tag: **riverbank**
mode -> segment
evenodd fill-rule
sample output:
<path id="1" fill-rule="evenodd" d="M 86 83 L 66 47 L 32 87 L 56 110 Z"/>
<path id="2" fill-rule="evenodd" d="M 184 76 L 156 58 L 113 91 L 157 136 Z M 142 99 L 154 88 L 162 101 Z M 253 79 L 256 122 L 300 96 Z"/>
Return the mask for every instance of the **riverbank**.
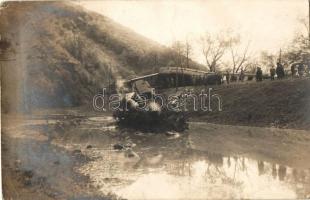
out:
<path id="1" fill-rule="evenodd" d="M 49 114 L 36 116 L 6 115 L 2 115 L 2 128 L 1 132 L 2 142 L 2 165 L 3 195 L 5 199 L 23 199 L 27 200 L 38 199 L 97 199 L 95 200 L 117 199 L 116 195 L 110 194 L 104 195 L 96 190 L 90 183 L 89 177 L 82 175 L 75 170 L 92 160 L 82 153 L 81 148 L 66 148 L 66 145 L 56 141 L 60 140 L 64 142 L 63 133 L 68 132 L 82 120 L 80 116 L 65 115 L 61 114 L 54 115 L 50 112 Z"/>

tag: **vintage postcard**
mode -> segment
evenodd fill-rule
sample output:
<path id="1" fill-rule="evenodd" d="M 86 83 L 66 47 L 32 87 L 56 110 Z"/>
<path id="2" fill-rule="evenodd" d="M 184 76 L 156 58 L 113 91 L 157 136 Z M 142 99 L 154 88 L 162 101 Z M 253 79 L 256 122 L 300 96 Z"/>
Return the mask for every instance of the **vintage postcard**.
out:
<path id="1" fill-rule="evenodd" d="M 115 200 L 119 199 L 140 200 L 169 199 L 173 200 L 202 199 L 306 199 L 310 197 L 310 0 L 142 0 L 12 1 L 0 0 L 1 129 L 2 198 L 6 200 Z"/>

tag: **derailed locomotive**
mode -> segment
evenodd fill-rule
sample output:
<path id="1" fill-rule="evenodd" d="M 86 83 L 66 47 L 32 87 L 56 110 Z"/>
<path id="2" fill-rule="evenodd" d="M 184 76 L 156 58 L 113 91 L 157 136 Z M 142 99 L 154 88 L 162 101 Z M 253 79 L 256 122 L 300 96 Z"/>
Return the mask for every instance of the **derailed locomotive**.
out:
<path id="1" fill-rule="evenodd" d="M 178 98 L 168 104 L 161 104 L 154 99 L 154 90 L 145 80 L 140 80 L 135 82 L 132 88 L 132 92 L 128 93 L 122 98 L 121 103 L 121 109 L 119 109 L 114 112 L 114 116 L 116 120 L 119 127 L 124 128 L 130 128 L 143 131 L 156 132 L 171 131 L 175 131 L 182 132 L 188 128 L 187 119 L 186 115 L 180 107 L 180 103 Z"/>

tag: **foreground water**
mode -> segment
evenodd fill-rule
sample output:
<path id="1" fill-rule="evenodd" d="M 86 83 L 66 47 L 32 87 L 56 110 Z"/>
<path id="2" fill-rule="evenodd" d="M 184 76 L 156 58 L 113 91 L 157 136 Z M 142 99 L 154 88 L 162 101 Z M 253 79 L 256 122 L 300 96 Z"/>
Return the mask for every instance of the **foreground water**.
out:
<path id="1" fill-rule="evenodd" d="M 281 164 L 250 158 L 245 155 L 239 155 L 229 156 L 219 153 L 210 152 L 196 147 L 195 142 L 195 134 L 191 134 L 191 128 L 186 134 L 176 134 L 168 137 L 162 134 L 158 135 L 146 134 L 130 134 L 126 135 L 124 141 L 137 144 L 137 146 L 129 150 L 116 151 L 111 147 L 94 149 L 90 151 L 86 150 L 85 154 L 96 159 L 79 169 L 80 172 L 90 177 L 93 184 L 104 193 L 112 192 L 127 199 L 224 199 L 238 198 L 267 199 L 276 198 L 281 199 L 304 198 L 310 197 L 310 169 L 306 168 L 301 169 L 297 169 Z M 129 157 L 128 151 L 133 151 L 138 155 Z M 203 126 L 203 124 L 194 124 L 194 126 Z M 200 142 L 204 139 L 198 138 Z"/>
<path id="2" fill-rule="evenodd" d="M 189 130 L 184 133 L 168 133 L 154 134 L 123 130 L 118 130 L 113 124 L 113 118 L 109 116 L 99 116 L 85 117 L 78 123 L 72 123 L 68 117 L 59 115 L 40 117 L 25 120 L 18 126 L 12 129 L 7 128 L 10 137 L 24 141 L 22 150 L 20 144 L 16 150 L 20 159 L 20 165 L 37 173 L 45 175 L 49 182 L 57 182 L 55 174 L 48 175 L 51 171 L 48 167 L 51 160 L 55 163 L 53 146 L 63 148 L 73 152 L 78 152 L 90 158 L 87 162 L 83 161 L 78 166 L 74 167 L 74 171 L 88 177 L 91 185 L 104 194 L 112 193 L 127 199 L 223 199 L 240 198 L 263 199 L 279 199 L 310 198 L 310 178 L 309 135 L 307 131 L 218 125 L 202 123 L 191 123 Z M 66 170 L 66 162 L 57 157 L 59 164 L 57 169 Z M 121 144 L 128 147 L 120 150 L 113 149 L 113 144 Z M 60 124 L 63 129 L 48 131 L 56 124 Z M 69 172 L 62 175 L 75 176 Z M 40 144 L 41 148 L 36 148 Z"/>

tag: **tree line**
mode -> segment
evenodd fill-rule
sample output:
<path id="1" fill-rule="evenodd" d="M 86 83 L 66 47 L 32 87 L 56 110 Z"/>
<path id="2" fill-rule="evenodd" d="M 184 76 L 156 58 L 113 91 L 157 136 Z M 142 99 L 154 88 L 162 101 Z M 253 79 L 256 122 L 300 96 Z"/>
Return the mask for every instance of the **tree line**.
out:
<path id="1" fill-rule="evenodd" d="M 299 22 L 303 27 L 303 29 L 296 32 L 294 38 L 284 46 L 279 47 L 279 51 L 273 53 L 266 51 L 261 51 L 254 54 L 251 48 L 251 40 L 242 38 L 240 34 L 235 33 L 231 30 L 222 31 L 214 34 L 208 32 L 201 36 L 198 41 L 191 41 L 187 39 L 184 41 L 176 41 L 171 45 L 172 53 L 172 58 L 174 66 L 185 68 L 190 68 L 189 60 L 193 55 L 193 50 L 194 42 L 197 42 L 200 47 L 200 53 L 204 58 L 205 62 L 204 65 L 205 69 L 211 72 L 219 72 L 228 71 L 233 74 L 242 72 L 240 71 L 253 73 L 256 72 L 257 67 L 261 67 L 267 73 L 270 68 L 275 68 L 277 63 L 281 63 L 284 67 L 286 71 L 289 71 L 291 65 L 295 63 L 301 63 L 305 65 L 310 65 L 310 51 L 309 24 L 306 19 L 300 19 Z"/>

